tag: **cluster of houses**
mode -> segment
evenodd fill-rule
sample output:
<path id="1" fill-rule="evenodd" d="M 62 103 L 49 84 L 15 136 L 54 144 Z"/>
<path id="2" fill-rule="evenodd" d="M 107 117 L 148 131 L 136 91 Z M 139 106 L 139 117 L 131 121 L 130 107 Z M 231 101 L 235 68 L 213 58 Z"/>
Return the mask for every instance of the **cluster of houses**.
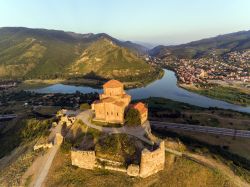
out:
<path id="1" fill-rule="evenodd" d="M 155 65 L 159 65 L 167 67 L 171 67 L 176 73 L 178 78 L 181 83 L 191 84 L 192 83 L 204 83 L 208 80 L 240 81 L 245 82 L 250 82 L 250 50 L 240 52 L 231 52 L 226 54 L 223 58 L 219 58 L 214 55 L 210 57 L 193 59 L 180 59 L 174 58 L 170 55 L 165 56 L 163 59 L 149 57 L 147 62 Z"/>

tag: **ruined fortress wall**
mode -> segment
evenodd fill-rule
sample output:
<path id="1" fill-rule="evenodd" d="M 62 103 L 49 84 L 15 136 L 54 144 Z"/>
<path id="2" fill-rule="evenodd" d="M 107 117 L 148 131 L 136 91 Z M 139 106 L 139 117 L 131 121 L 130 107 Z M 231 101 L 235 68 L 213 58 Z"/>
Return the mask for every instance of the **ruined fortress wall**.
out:
<path id="1" fill-rule="evenodd" d="M 165 144 L 163 140 L 160 144 L 159 148 L 152 152 L 146 149 L 143 150 L 141 155 L 140 172 L 140 177 L 145 178 L 159 171 L 164 169 L 165 161 Z"/>
<path id="2" fill-rule="evenodd" d="M 71 157 L 72 165 L 78 166 L 78 167 L 86 169 L 94 169 L 94 168 L 96 165 L 96 158 L 95 151 L 84 151 L 76 150 L 72 150 L 71 153 Z"/>

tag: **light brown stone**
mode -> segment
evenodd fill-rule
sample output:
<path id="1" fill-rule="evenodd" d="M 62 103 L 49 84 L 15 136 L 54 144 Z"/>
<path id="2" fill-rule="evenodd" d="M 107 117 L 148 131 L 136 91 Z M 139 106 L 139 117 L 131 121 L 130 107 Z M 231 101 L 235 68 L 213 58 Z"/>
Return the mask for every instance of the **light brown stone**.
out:
<path id="1" fill-rule="evenodd" d="M 143 150 L 141 155 L 140 170 L 140 177 L 145 178 L 164 169 L 165 161 L 165 145 L 164 141 L 162 141 L 159 146 L 159 148 L 152 152 L 146 149 Z"/>
<path id="2" fill-rule="evenodd" d="M 62 137 L 61 133 L 56 133 L 54 141 L 55 146 L 56 145 L 61 145 L 61 144 L 63 141 L 63 135 Z"/>
<path id="3" fill-rule="evenodd" d="M 72 150 L 71 153 L 71 157 L 72 165 L 77 166 L 81 168 L 88 169 L 94 169 L 96 166 L 96 158 L 95 151 L 84 151 L 76 150 Z"/>
<path id="4" fill-rule="evenodd" d="M 140 169 L 139 165 L 130 164 L 127 169 L 127 174 L 130 176 L 135 176 L 133 177 L 139 176 L 140 170 Z"/>
<path id="5" fill-rule="evenodd" d="M 124 122 L 124 113 L 131 100 L 131 96 L 130 96 L 125 93 L 123 84 L 120 82 L 115 80 L 111 80 L 104 84 L 103 89 L 104 87 L 104 93 L 99 95 L 100 99 L 100 100 L 95 101 L 91 106 L 92 110 L 96 111 L 95 112 L 95 116 L 94 120 L 99 121 L 101 121 L 111 123 L 119 123 L 123 124 Z"/>
<path id="6" fill-rule="evenodd" d="M 53 144 L 51 143 L 44 143 L 42 144 L 36 144 L 33 148 L 34 150 L 43 149 L 49 148 L 53 147 Z"/>

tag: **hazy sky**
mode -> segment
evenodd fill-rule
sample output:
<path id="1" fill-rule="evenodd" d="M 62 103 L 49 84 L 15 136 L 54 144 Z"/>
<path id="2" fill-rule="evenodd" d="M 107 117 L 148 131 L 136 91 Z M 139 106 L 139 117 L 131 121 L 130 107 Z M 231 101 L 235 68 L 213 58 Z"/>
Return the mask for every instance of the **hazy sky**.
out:
<path id="1" fill-rule="evenodd" d="M 207 37 L 243 30 L 250 30 L 250 0 L 0 0 L 0 27 L 9 26 L 21 26 L 35 28 L 42 28 L 63 30 L 84 33 L 96 33 L 105 32 L 117 38 L 125 40 L 140 41 L 158 44 L 173 44 L 182 43 Z"/>

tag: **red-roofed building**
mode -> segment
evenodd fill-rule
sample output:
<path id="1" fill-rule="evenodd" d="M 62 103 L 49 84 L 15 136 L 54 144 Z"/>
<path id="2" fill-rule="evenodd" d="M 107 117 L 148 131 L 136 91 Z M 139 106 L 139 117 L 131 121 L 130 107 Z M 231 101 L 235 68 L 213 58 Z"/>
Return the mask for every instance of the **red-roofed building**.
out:
<path id="1" fill-rule="evenodd" d="M 132 104 L 132 108 L 133 108 L 139 111 L 140 115 L 141 123 L 142 124 L 146 122 L 148 118 L 148 109 L 144 103 L 140 102 L 137 103 L 133 105 Z"/>

